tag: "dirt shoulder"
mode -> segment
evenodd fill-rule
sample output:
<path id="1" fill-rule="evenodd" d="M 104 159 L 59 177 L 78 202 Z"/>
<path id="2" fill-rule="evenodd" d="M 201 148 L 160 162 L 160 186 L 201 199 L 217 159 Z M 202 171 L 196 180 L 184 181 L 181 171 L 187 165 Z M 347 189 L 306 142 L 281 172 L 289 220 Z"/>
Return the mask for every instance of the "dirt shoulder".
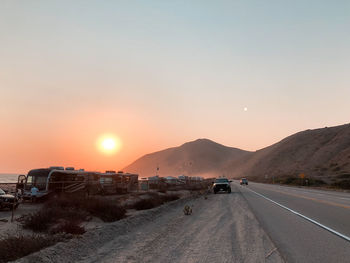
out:
<path id="1" fill-rule="evenodd" d="M 12 215 L 12 211 L 10 210 L 1 210 L 0 213 L 0 238 L 3 238 L 7 236 L 11 236 L 15 235 L 20 232 L 22 232 L 26 234 L 31 234 L 31 232 L 26 230 L 23 230 L 19 222 L 15 221 L 19 218 L 24 215 L 32 213 L 38 211 L 42 206 L 42 204 L 24 203 L 25 204 L 20 204 L 18 208 L 14 211 L 14 222 L 11 222 Z"/>
<path id="2" fill-rule="evenodd" d="M 114 223 L 106 224 L 100 228 L 89 231 L 80 238 L 71 240 L 64 243 L 60 243 L 18 260 L 15 262 L 284 262 L 266 234 L 261 228 L 238 190 L 230 194 L 209 195 L 207 200 L 202 196 L 198 198 L 184 198 L 150 210 L 142 211 L 132 216 Z M 183 209 L 186 204 L 191 205 L 193 210 L 192 215 L 184 216 Z"/>

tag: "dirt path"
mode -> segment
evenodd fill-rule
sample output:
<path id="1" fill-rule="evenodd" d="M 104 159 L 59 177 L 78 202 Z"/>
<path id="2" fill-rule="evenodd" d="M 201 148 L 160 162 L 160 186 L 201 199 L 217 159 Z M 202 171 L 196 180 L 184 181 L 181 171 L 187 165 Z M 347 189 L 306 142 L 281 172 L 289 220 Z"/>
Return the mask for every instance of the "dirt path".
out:
<path id="1" fill-rule="evenodd" d="M 180 200 L 158 208 L 143 212 L 131 218 L 107 225 L 103 228 L 84 235 L 81 239 L 59 244 L 23 259 L 19 261 L 22 262 L 76 262 L 190 262 L 283 262 L 278 252 L 263 230 L 261 229 L 242 196 L 237 190 L 230 194 L 224 194 L 210 195 L 206 201 L 203 197 L 190 200 Z M 182 211 L 185 204 L 193 205 L 193 213 L 189 216 L 185 216 Z"/>

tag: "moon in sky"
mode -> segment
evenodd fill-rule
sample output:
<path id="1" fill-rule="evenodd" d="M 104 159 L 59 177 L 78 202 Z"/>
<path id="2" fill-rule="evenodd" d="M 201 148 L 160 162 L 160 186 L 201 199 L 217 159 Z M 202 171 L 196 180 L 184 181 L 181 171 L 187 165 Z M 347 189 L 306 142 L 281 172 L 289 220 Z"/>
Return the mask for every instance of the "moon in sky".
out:
<path id="1" fill-rule="evenodd" d="M 105 154 L 110 155 L 117 153 L 121 148 L 121 141 L 117 136 L 110 134 L 104 134 L 99 137 L 97 141 L 97 147 L 99 150 L 101 152 Z"/>
<path id="2" fill-rule="evenodd" d="M 244 107 L 244 108 L 245 113 L 248 109 L 247 107 Z"/>

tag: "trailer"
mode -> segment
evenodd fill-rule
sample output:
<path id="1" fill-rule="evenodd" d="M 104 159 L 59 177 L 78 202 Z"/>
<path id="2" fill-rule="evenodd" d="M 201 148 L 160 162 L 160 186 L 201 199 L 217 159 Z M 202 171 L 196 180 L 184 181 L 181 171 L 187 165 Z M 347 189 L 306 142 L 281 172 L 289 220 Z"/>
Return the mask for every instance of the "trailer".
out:
<path id="1" fill-rule="evenodd" d="M 138 174 L 135 174 L 125 173 L 121 171 L 117 172 L 113 171 L 106 171 L 106 173 L 100 173 L 100 183 L 101 187 L 105 193 L 113 194 L 114 193 L 126 193 L 139 190 L 138 189 Z"/>
<path id="2" fill-rule="evenodd" d="M 138 178 L 138 174 L 132 174 L 116 173 L 112 171 L 106 171 L 105 173 L 90 171 L 86 171 L 82 169 L 77 170 L 72 167 L 61 167 L 55 166 L 55 167 L 35 169 L 29 171 L 24 181 L 22 178 L 23 186 L 23 199 L 31 199 L 31 190 L 34 186 L 38 189 L 37 198 L 41 198 L 53 194 L 57 194 L 64 193 L 69 194 L 76 193 L 80 193 L 88 195 L 101 194 L 115 194 L 128 192 L 134 190 L 135 186 L 135 177 L 137 182 Z"/>

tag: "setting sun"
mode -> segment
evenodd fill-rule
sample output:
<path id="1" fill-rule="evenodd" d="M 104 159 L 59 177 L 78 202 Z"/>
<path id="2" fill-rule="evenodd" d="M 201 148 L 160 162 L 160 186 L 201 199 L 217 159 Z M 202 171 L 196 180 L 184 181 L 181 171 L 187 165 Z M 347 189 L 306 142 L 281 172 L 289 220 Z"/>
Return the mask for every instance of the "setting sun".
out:
<path id="1" fill-rule="evenodd" d="M 108 134 L 106 135 L 107 134 L 103 135 L 97 140 L 97 146 L 100 151 L 106 154 L 114 154 L 116 153 L 120 150 L 121 146 L 121 140 L 117 137 L 113 135 Z"/>

